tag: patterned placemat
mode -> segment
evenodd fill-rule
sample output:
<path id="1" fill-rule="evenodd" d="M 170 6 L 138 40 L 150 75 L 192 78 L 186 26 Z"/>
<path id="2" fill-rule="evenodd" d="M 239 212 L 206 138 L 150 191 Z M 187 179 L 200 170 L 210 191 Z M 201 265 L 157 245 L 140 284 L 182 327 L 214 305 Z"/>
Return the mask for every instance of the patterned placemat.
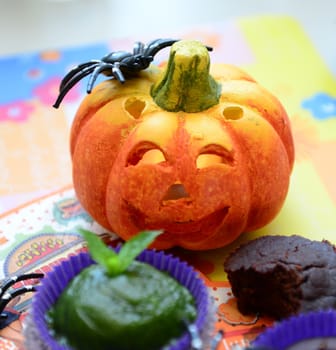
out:
<path id="1" fill-rule="evenodd" d="M 78 228 L 85 228 L 100 235 L 108 244 L 117 245 L 121 240 L 115 235 L 107 232 L 92 220 L 90 216 L 83 210 L 76 198 L 73 188 L 67 188 L 56 193 L 36 201 L 28 205 L 13 211 L 0 219 L 1 234 L 0 249 L 0 280 L 6 277 L 30 273 L 46 273 L 63 260 L 86 249 L 82 238 L 78 232 Z M 210 252 L 193 252 L 175 248 L 170 251 L 197 269 L 207 285 L 215 303 L 217 324 L 217 329 L 225 330 L 225 338 L 220 349 L 227 349 L 232 342 L 247 342 L 272 323 L 272 320 L 261 318 L 251 327 L 248 323 L 254 321 L 254 317 L 243 316 L 236 310 L 236 301 L 231 292 L 230 286 L 224 274 L 223 263 L 229 250 L 225 248 Z M 0 331 L 0 349 L 23 349 L 22 326 L 33 294 L 28 293 L 13 300 L 9 308 L 16 316 L 15 321 Z M 38 283 L 38 279 L 18 282 L 13 288 L 14 290 L 33 283 Z M 217 280 L 210 277 L 215 273 L 220 276 Z"/>

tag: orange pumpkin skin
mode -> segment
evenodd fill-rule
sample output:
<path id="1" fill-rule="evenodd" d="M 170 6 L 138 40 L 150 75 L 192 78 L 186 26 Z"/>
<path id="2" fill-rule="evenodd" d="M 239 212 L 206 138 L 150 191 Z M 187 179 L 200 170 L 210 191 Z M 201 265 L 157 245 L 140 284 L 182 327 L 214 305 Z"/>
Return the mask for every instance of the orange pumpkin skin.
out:
<path id="1" fill-rule="evenodd" d="M 242 233 L 262 227 L 271 221 L 281 209 L 287 194 L 294 157 L 293 141 L 288 117 L 280 102 L 245 73 L 233 66 L 221 64 L 211 66 L 212 77 L 222 87 L 218 103 L 200 112 L 170 112 L 158 106 L 151 96 L 151 88 L 162 76 L 160 69 L 154 67 L 122 85 L 114 80 L 104 81 L 89 95 L 84 99 L 76 115 L 71 132 L 71 145 L 74 187 L 80 203 L 97 222 L 127 240 L 143 229 L 163 229 L 165 233 L 156 240 L 154 247 L 162 249 L 178 246 L 194 250 L 205 250 L 224 246 L 232 242 Z"/>

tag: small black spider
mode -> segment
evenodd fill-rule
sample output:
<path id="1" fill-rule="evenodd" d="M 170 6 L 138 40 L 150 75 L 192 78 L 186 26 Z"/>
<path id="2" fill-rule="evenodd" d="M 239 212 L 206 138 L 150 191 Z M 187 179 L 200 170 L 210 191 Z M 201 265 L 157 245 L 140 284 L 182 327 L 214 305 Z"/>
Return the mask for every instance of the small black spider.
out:
<path id="1" fill-rule="evenodd" d="M 31 285 L 22 287 L 9 292 L 9 288 L 15 284 L 20 281 L 32 279 L 38 279 L 43 278 L 44 275 L 40 273 L 31 273 L 17 276 L 13 276 L 9 278 L 2 283 L 0 287 L 0 329 L 2 329 L 15 320 L 16 315 L 11 312 L 6 310 L 8 303 L 18 296 L 28 292 L 35 292 L 35 286 Z"/>
<path id="2" fill-rule="evenodd" d="M 91 75 L 87 85 L 87 93 L 90 93 L 99 74 L 102 73 L 107 76 L 117 79 L 121 83 L 125 82 L 126 77 L 133 76 L 140 71 L 148 68 L 154 57 L 160 50 L 173 44 L 179 40 L 174 39 L 157 39 L 150 42 L 146 45 L 141 42 L 135 42 L 132 53 L 124 51 L 118 51 L 110 53 L 105 56 L 100 60 L 93 60 L 80 64 L 74 68 L 65 76 L 61 82 L 59 95 L 54 105 L 57 109 L 65 96 L 72 87 L 83 78 L 88 75 Z"/>
<path id="3" fill-rule="evenodd" d="M 155 55 L 162 49 L 172 45 L 179 40 L 175 39 L 157 39 L 145 44 L 141 42 L 136 42 L 134 45 L 133 52 L 122 51 L 118 51 L 110 53 L 105 56 L 100 60 L 93 60 L 80 64 L 72 69 L 61 81 L 59 94 L 57 99 L 53 106 L 57 109 L 65 96 L 74 85 L 86 76 L 91 75 L 87 85 L 87 93 L 91 92 L 98 75 L 102 73 L 107 76 L 117 79 L 120 83 L 124 83 L 127 77 L 134 76 L 139 72 L 149 67 L 150 64 L 153 60 Z M 206 46 L 209 51 L 213 51 L 211 47 Z"/>

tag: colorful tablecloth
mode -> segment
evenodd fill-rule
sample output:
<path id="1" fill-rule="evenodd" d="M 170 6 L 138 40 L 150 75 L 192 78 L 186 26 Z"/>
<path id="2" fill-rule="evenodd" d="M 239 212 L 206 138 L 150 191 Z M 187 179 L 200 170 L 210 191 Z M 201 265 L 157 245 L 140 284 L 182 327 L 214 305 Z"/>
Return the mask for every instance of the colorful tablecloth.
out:
<path id="1" fill-rule="evenodd" d="M 199 271 L 209 287 L 216 304 L 217 328 L 225 330 L 225 336 L 218 349 L 230 349 L 233 342 L 247 342 L 273 322 L 268 319 L 261 319 L 253 326 L 244 325 L 253 319 L 242 315 L 238 311 L 223 269 L 223 263 L 228 252 L 246 240 L 265 234 L 289 234 L 297 233 L 317 240 L 326 239 L 336 244 L 336 81 L 300 25 L 294 19 L 283 17 L 262 17 L 258 18 L 247 18 L 200 28 L 183 33 L 172 33 L 184 38 L 194 38 L 214 47 L 211 57 L 213 62 L 235 63 L 245 69 L 258 81 L 280 98 L 291 119 L 296 151 L 296 160 L 287 199 L 283 208 L 273 222 L 258 231 L 244 234 L 229 247 L 205 252 L 190 252 L 175 248 L 174 253 L 188 261 Z M 77 232 L 79 227 L 86 227 L 99 234 L 104 234 L 104 229 L 95 223 L 82 209 L 71 186 L 71 165 L 68 148 L 69 138 L 69 128 L 76 109 L 83 95 L 86 81 L 79 84 L 68 94 L 61 108 L 57 111 L 51 107 L 57 94 L 60 80 L 70 68 L 76 64 L 95 58 L 100 58 L 109 52 L 122 49 L 131 50 L 134 39 L 115 39 L 101 44 L 0 58 L 0 162 L 0 279 L 13 274 L 39 270 L 46 272 L 63 257 L 83 249 L 83 243 Z M 11 306 L 18 319 L 0 332 L 0 349 L 22 349 L 22 321 L 28 308 L 31 294 L 16 300 Z M 156 61 L 161 59 L 161 52 Z"/>

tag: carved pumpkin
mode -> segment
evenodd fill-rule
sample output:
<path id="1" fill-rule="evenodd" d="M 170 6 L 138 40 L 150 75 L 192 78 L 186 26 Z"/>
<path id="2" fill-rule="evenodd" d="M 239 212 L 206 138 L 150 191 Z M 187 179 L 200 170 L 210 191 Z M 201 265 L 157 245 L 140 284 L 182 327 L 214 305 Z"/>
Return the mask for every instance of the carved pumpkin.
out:
<path id="1" fill-rule="evenodd" d="M 293 142 L 288 117 L 279 101 L 244 72 L 234 66 L 222 64 L 212 65 L 209 75 L 209 53 L 203 45 L 194 41 L 179 41 L 172 46 L 169 61 L 164 71 L 154 66 L 123 84 L 115 80 L 108 80 L 101 83 L 82 102 L 74 120 L 71 133 L 71 145 L 74 187 L 79 200 L 83 206 L 98 223 L 127 240 L 143 229 L 164 229 L 165 233 L 158 238 L 154 246 L 161 249 L 168 248 L 176 245 L 195 250 L 202 250 L 225 246 L 238 237 L 241 233 L 259 228 L 270 222 L 280 210 L 286 197 L 294 158 Z"/>

